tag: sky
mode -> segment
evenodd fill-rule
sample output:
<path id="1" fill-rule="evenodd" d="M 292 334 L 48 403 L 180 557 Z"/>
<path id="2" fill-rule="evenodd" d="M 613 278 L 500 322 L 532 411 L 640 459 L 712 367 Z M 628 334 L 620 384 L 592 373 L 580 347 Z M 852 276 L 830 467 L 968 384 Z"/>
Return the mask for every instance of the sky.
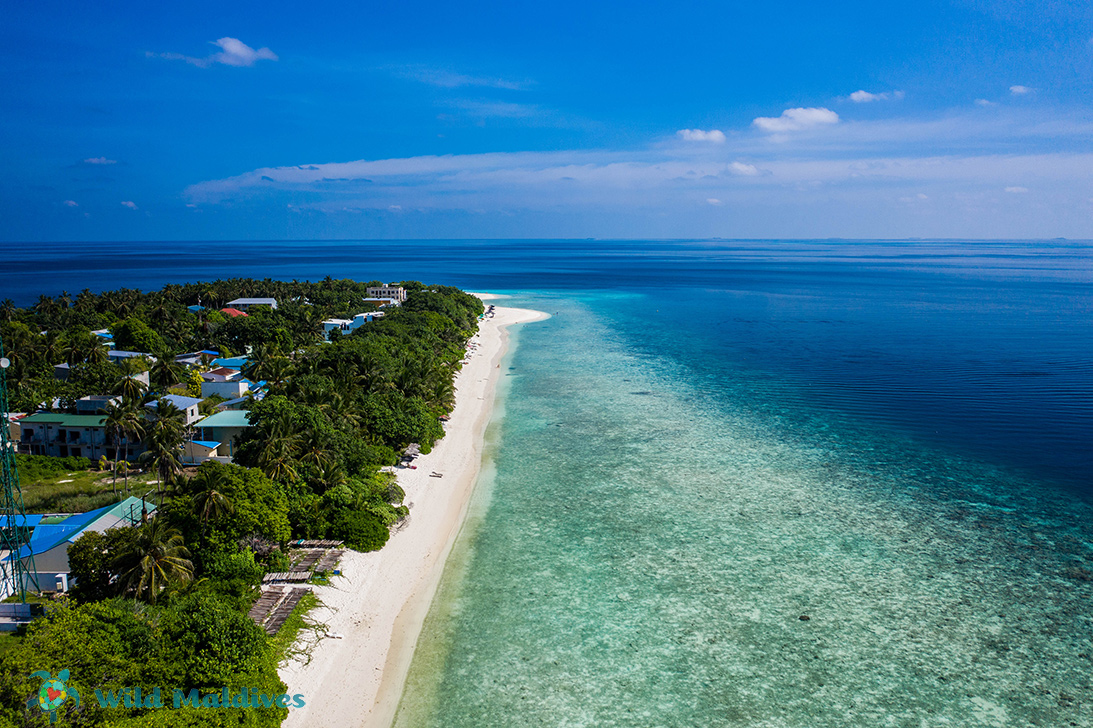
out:
<path id="1" fill-rule="evenodd" d="M 729 3 L 692 0 L 570 2 L 241 3 L 3 2 L 0 53 L 0 240 L 11 241 L 429 238 L 1093 238 L 1093 4 L 1085 0 L 956 0 Z"/>

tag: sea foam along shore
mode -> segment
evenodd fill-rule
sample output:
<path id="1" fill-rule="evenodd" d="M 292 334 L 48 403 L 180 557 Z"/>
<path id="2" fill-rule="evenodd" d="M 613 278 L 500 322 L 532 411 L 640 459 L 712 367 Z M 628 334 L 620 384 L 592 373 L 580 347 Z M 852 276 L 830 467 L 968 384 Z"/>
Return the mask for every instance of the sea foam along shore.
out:
<path id="1" fill-rule="evenodd" d="M 387 728 L 393 719 L 418 636 L 443 571 L 444 563 L 464 520 L 480 467 L 485 430 L 491 418 L 496 386 L 501 375 L 500 364 L 508 345 L 506 326 L 548 318 L 547 313 L 496 306 L 493 317 L 483 319 L 469 351 L 469 360 L 456 377 L 457 401 L 444 435 L 430 454 L 418 457 L 415 470 L 399 469 L 398 480 L 405 492 L 410 511 L 408 522 L 393 535 L 381 551 L 368 553 L 346 552 L 341 561 L 342 576 L 314 589 L 323 605 L 308 615 L 342 638 L 322 637 L 317 643 L 296 645 L 311 654 L 282 666 L 280 674 L 292 693 L 305 695 L 306 707 L 292 710 L 283 725 L 287 728 L 350 727 Z M 486 301 L 495 296 L 475 293 Z M 300 640 L 307 641 L 310 633 L 305 632 Z"/>

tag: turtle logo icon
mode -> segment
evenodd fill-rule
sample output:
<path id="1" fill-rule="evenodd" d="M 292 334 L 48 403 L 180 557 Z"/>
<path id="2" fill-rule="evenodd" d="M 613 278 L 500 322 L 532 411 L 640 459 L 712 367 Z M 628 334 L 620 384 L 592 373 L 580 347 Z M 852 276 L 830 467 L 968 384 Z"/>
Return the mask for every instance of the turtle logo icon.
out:
<path id="1" fill-rule="evenodd" d="M 27 708 L 31 709 L 36 703 L 44 713 L 48 713 L 50 725 L 57 720 L 57 709 L 70 697 L 74 700 L 74 707 L 80 707 L 80 695 L 75 688 L 66 686 L 65 682 L 69 677 L 69 669 L 64 669 L 59 672 L 55 681 L 51 673 L 44 671 L 36 671 L 29 676 L 42 679 L 42 684 L 36 696 L 27 701 Z"/>

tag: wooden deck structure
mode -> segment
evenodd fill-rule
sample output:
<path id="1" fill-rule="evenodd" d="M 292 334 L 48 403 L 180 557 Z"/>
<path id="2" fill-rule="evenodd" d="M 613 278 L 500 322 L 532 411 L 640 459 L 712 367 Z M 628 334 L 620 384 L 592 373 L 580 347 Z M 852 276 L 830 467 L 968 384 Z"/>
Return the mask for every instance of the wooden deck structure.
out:
<path id="1" fill-rule="evenodd" d="M 264 629 L 267 634 L 272 636 L 277 633 L 304 595 L 312 590 L 308 587 L 297 587 L 265 586 L 257 602 L 253 605 L 248 615 L 256 624 Z"/>

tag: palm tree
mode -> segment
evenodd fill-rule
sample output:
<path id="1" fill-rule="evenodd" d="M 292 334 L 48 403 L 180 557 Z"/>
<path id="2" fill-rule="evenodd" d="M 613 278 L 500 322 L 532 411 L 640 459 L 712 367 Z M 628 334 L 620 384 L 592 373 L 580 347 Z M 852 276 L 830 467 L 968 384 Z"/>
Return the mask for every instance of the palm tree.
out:
<path id="1" fill-rule="evenodd" d="M 136 375 L 126 374 L 123 370 L 116 381 L 113 389 L 114 393 L 119 394 L 124 398 L 136 401 L 141 399 L 147 387 L 143 382 L 136 378 Z"/>
<path id="2" fill-rule="evenodd" d="M 296 465 L 294 455 L 296 436 L 282 436 L 268 439 L 258 458 L 258 465 L 265 474 L 272 479 L 284 482 L 296 480 L 297 476 Z"/>
<path id="3" fill-rule="evenodd" d="M 164 519 L 156 518 L 139 526 L 132 543 L 112 561 L 113 570 L 118 574 L 118 583 L 122 594 L 132 594 L 137 598 L 155 603 L 158 593 L 171 581 L 189 582 L 193 577 L 193 565 L 190 559 L 191 554 L 185 546 L 183 538 L 177 529 L 169 528 Z"/>
<path id="4" fill-rule="evenodd" d="M 41 294 L 37 303 L 34 307 L 35 312 L 45 317 L 50 317 L 56 309 L 56 305 L 53 299 L 45 294 Z"/>
<path id="5" fill-rule="evenodd" d="M 146 450 L 141 456 L 142 461 L 154 466 L 160 477 L 160 485 L 170 485 L 176 476 L 182 469 L 180 454 L 185 438 L 185 426 L 184 413 L 166 399 L 160 399 L 157 403 L 155 419 L 146 430 Z"/>
<path id="6" fill-rule="evenodd" d="M 94 309 L 95 299 L 95 295 L 88 288 L 84 288 L 75 298 L 74 307 L 78 312 L 86 312 Z"/>
<path id="7" fill-rule="evenodd" d="M 86 360 L 91 363 L 99 364 L 107 362 L 109 359 L 107 348 L 96 342 L 96 345 L 90 349 Z"/>
<path id="8" fill-rule="evenodd" d="M 125 409 L 112 402 L 107 405 L 106 412 L 105 428 L 108 436 L 113 440 L 115 448 L 115 464 L 113 468 L 113 478 L 112 485 L 115 498 L 117 495 L 116 483 L 117 477 L 117 450 L 119 449 L 125 430 L 124 423 Z"/>
<path id="9" fill-rule="evenodd" d="M 87 330 L 71 330 L 65 334 L 64 351 L 67 363 L 71 366 L 86 361 L 95 348 L 99 348 L 98 339 Z"/>
<path id="10" fill-rule="evenodd" d="M 174 361 L 172 354 L 167 350 L 156 352 L 156 360 L 150 367 L 150 379 L 160 392 L 165 392 L 171 386 L 179 382 L 183 376 L 183 368 Z"/>
<path id="11" fill-rule="evenodd" d="M 205 473 L 191 481 L 191 484 L 201 489 L 191 495 L 191 503 L 194 513 L 197 514 L 202 524 L 202 535 L 210 520 L 216 520 L 223 516 L 234 512 L 235 508 L 231 500 L 217 488 L 218 483 L 224 476 L 220 470 L 213 475 Z"/>
<path id="12" fill-rule="evenodd" d="M 144 423 L 140 409 L 139 401 L 131 398 L 124 398 L 119 405 L 110 404 L 107 409 L 107 419 L 106 424 L 108 431 L 114 429 L 120 444 L 124 444 L 124 454 L 121 460 L 126 463 L 124 471 L 126 492 L 129 490 L 128 479 L 129 470 L 128 465 L 129 448 L 130 442 L 138 440 L 144 436 Z M 115 468 L 115 482 L 116 480 L 116 466 Z M 112 419 L 115 425 L 111 425 Z"/>
<path id="13" fill-rule="evenodd" d="M 325 440 L 318 432 L 311 430 L 306 433 L 302 442 L 299 460 L 303 463 L 309 463 L 315 465 L 320 471 L 324 470 L 332 463 L 332 459 L 328 451 Z"/>
<path id="14" fill-rule="evenodd" d="M 260 376 L 264 378 L 274 387 L 282 387 L 292 373 L 292 363 L 287 357 L 281 356 L 276 356 L 268 359 L 261 363 L 257 370 Z"/>

